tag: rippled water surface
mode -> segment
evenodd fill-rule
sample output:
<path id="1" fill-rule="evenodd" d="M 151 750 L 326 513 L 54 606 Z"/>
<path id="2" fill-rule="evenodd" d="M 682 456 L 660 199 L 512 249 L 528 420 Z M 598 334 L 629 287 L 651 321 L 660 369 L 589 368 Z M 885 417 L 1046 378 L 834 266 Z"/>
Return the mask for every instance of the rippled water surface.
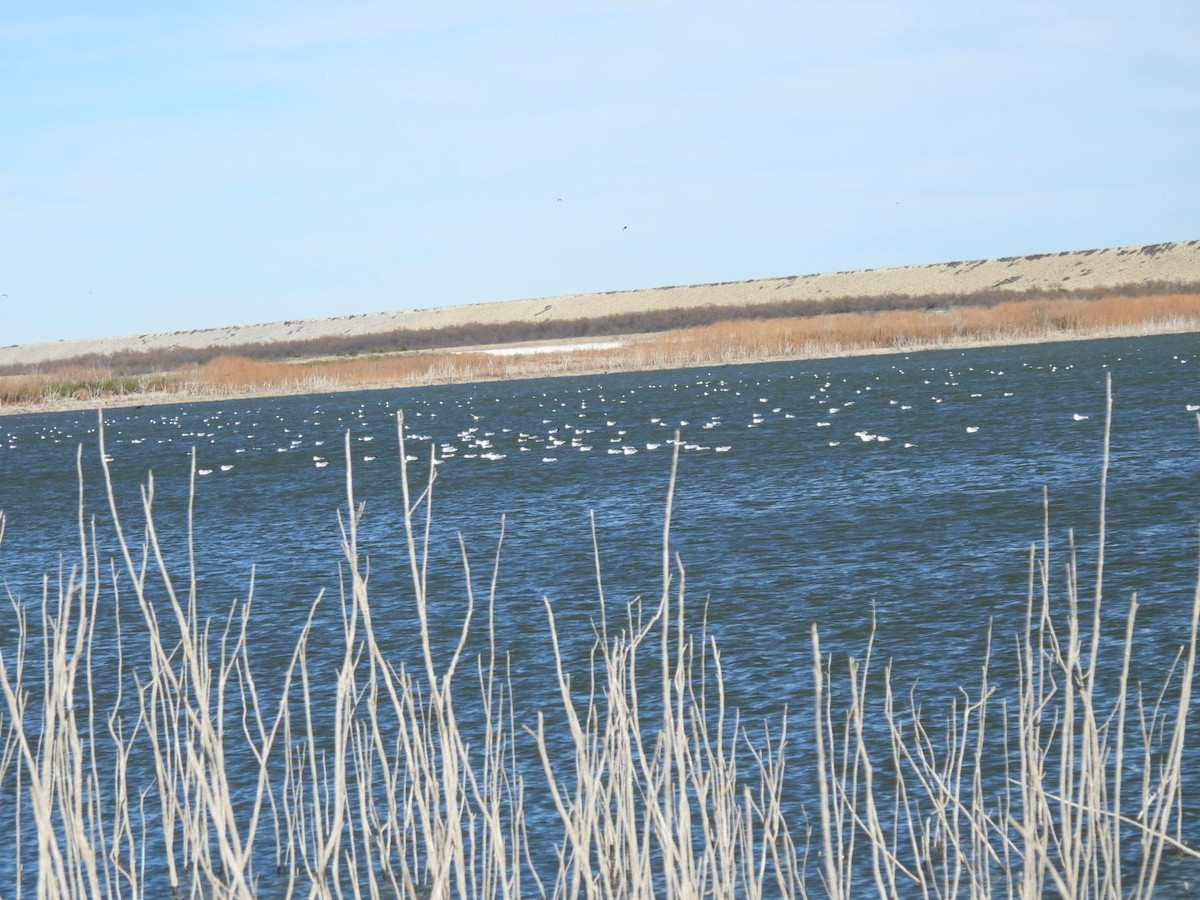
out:
<path id="1" fill-rule="evenodd" d="M 371 564 L 370 589 L 381 638 L 399 659 L 418 659 L 403 543 L 396 413 L 403 409 L 413 478 L 422 479 L 436 457 L 431 604 L 439 646 L 449 647 L 458 632 L 465 594 L 457 535 L 465 540 L 478 590 L 485 596 L 501 519 L 506 519 L 497 595 L 498 645 L 513 654 L 518 705 L 530 714 L 548 703 L 549 646 L 542 598 L 554 606 L 572 659 L 583 660 L 599 610 L 589 516 L 594 514 L 606 598 L 612 608 L 659 593 L 662 523 L 675 431 L 681 434 L 672 546 L 685 568 L 688 594 L 722 647 L 733 699 L 753 717 L 805 706 L 810 623 L 818 622 L 826 651 L 858 652 L 876 616 L 879 654 L 896 660 L 897 678 L 937 697 L 976 681 L 989 621 L 1006 653 L 1024 615 L 1029 545 L 1042 535 L 1043 485 L 1048 491 L 1056 567 L 1065 564 L 1068 529 L 1074 529 L 1085 590 L 1091 592 L 1104 421 L 1105 375 L 1111 372 L 1114 402 L 1106 596 L 1121 601 L 1136 589 L 1142 608 L 1136 649 L 1147 661 L 1171 656 L 1183 639 L 1196 575 L 1200 461 L 1200 337 L 1185 335 L 586 377 L 112 410 L 106 414 L 107 447 L 122 509 L 138 541 L 138 488 L 153 470 L 157 526 L 174 563 L 186 564 L 186 496 L 193 449 L 196 461 L 195 540 L 203 609 L 221 615 L 255 575 L 254 651 L 264 668 L 286 662 L 308 609 L 322 588 L 336 598 L 340 540 L 337 511 L 346 506 L 346 434 L 358 500 L 366 502 L 361 542 Z M 42 575 L 72 564 L 78 548 L 76 453 L 81 444 L 87 514 L 105 523 L 95 412 L 0 418 L 0 505 L 9 520 L 0 555 L 0 577 L 19 602 L 38 599 Z M 320 606 L 316 628 L 340 628 L 337 603 Z M 11 637 L 11 617 L 0 617 L 0 641 Z M 110 533 L 101 526 L 102 556 L 113 550 Z"/>

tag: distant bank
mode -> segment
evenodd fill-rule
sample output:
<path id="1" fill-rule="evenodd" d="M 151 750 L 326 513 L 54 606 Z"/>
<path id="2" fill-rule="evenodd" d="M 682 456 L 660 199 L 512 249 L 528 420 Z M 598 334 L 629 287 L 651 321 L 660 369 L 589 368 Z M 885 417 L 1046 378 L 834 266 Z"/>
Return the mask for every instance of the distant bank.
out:
<path id="1" fill-rule="evenodd" d="M 979 294 L 1011 293 L 1014 297 L 1036 293 L 1072 293 L 1129 288 L 1184 286 L 1194 290 L 1200 283 L 1200 240 L 1076 251 L 721 283 L 461 305 L 130 336 L 97 338 L 0 347 L 0 367 L 52 364 L 78 359 L 133 354 L 161 354 L 190 349 L 232 353 L 245 346 L 348 340 L 394 332 L 472 333 L 472 326 L 531 325 L 627 319 L 634 324 L 639 316 L 703 310 L 711 321 L 724 308 L 736 319 L 739 309 L 800 304 L 820 305 L 847 298 L 965 298 Z"/>

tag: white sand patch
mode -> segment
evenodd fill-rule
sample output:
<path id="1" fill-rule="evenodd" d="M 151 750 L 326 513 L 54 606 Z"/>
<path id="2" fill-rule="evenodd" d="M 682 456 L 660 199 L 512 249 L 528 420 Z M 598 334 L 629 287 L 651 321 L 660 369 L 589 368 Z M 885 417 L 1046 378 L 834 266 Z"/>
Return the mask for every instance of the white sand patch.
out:
<path id="1" fill-rule="evenodd" d="M 626 345 L 623 341 L 604 341 L 602 342 L 574 343 L 563 343 L 505 347 L 489 348 L 481 351 L 489 355 L 509 357 L 513 356 L 586 351 L 618 349 Z"/>

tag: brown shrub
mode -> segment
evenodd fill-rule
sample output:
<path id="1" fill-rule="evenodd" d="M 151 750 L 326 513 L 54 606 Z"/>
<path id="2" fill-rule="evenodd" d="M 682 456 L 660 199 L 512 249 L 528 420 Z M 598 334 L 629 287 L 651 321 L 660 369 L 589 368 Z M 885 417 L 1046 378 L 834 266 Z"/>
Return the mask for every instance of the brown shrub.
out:
<path id="1" fill-rule="evenodd" d="M 767 321 L 758 320 L 727 322 L 668 333 L 641 345 L 641 352 L 680 357 L 763 358 L 863 349 L 881 349 L 936 345 L 955 340 L 991 340 L 1032 338 L 1075 333 L 1096 333 L 1139 326 L 1200 325 L 1200 293 L 1139 297 L 1108 297 L 1097 300 L 1066 299 L 1011 301 L 988 307 L 965 307 L 942 310 L 901 310 L 871 313 L 848 313 Z"/>
<path id="2" fill-rule="evenodd" d="M 263 361 L 225 353 L 199 365 L 190 374 L 191 378 L 201 383 L 243 388 L 263 385 L 288 383 L 296 378 L 296 368 L 284 363 Z"/>

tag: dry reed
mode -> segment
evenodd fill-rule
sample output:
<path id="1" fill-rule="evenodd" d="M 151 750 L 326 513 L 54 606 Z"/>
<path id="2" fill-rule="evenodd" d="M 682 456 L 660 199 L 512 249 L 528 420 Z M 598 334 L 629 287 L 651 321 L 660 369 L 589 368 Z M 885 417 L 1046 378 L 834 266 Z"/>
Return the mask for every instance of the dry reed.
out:
<path id="1" fill-rule="evenodd" d="M 134 533 L 123 523 L 100 435 L 100 454 L 118 560 L 103 565 L 97 524 L 85 511 L 81 455 L 77 561 L 34 604 L 12 599 L 13 631 L 0 656 L 0 793 L 16 894 L 35 883 L 38 897 L 142 896 L 249 897 L 264 892 L 311 897 L 616 897 L 991 896 L 1150 897 L 1166 851 L 1200 860 L 1182 832 L 1182 766 L 1200 612 L 1199 583 L 1187 637 L 1156 701 L 1146 704 L 1129 679 L 1136 597 L 1129 603 L 1116 692 L 1103 689 L 1100 666 L 1107 441 L 1104 448 L 1099 559 L 1092 600 L 1082 598 L 1074 545 L 1067 549 L 1065 618 L 1054 602 L 1048 520 L 1039 546 L 1031 547 L 1026 619 L 1016 637 L 1017 689 L 1004 701 L 990 680 L 990 650 L 978 686 L 930 715 L 915 700 L 897 701 L 891 665 L 876 676 L 873 649 L 836 667 L 812 630 L 814 701 L 808 736 L 798 745 L 785 715 L 763 734 L 751 734 L 727 705 L 718 644 L 689 618 L 683 566 L 670 548 L 674 463 L 662 531 L 661 594 L 651 606 L 629 605 L 624 623 L 608 622 L 597 561 L 601 613 L 588 672 L 575 673 L 560 651 L 558 623 L 548 603 L 546 640 L 555 664 L 565 735 L 555 740 L 542 713 L 528 728 L 516 726 L 507 659 L 496 653 L 495 589 L 501 548 L 497 545 L 489 597 L 477 603 L 464 546 L 466 592 L 451 652 L 435 653 L 426 582 L 435 469 L 424 486 L 409 484 L 402 415 L 398 420 L 404 545 L 415 605 L 421 655 L 412 667 L 394 661 L 378 639 L 358 535 L 364 509 L 355 499 L 348 433 L 339 634 L 318 636 L 340 656 L 330 684 L 322 684 L 311 657 L 318 595 L 299 629 L 289 663 L 265 691 L 249 651 L 253 584 L 222 620 L 202 618 L 189 513 L 186 571 L 174 573 L 153 516 L 154 478 L 142 488 L 142 519 Z M 788 762 L 811 768 L 819 787 L 817 847 L 812 847 L 785 773 Z M 540 791 L 559 820 L 551 867 L 535 845 L 527 811 L 533 791 Z M 115 661 L 94 649 L 98 618 L 111 602 L 119 625 Z M 545 778 L 536 785 L 517 745 L 530 746 Z M 486 649 L 470 656 L 467 636 L 482 627 Z M 98 680 L 111 678 L 111 705 L 97 702 Z M 119 610 L 131 597 L 138 629 Z"/>
<path id="2" fill-rule="evenodd" d="M 987 306 L 957 306 L 941 309 L 838 313 L 790 318 L 738 319 L 637 338 L 614 350 L 573 350 L 566 346 L 561 352 L 500 356 L 485 352 L 426 351 L 281 363 L 223 354 L 207 362 L 158 375 L 121 376 L 105 368 L 64 368 L 45 373 L 0 376 L 0 405 L 25 408 L 62 401 L 93 402 L 159 394 L 183 400 L 317 392 L 753 362 L 774 359 L 831 357 L 862 352 L 917 350 L 976 343 L 1105 337 L 1141 333 L 1185 332 L 1200 329 L 1200 294 L 1183 293 L 1010 301 Z"/>

